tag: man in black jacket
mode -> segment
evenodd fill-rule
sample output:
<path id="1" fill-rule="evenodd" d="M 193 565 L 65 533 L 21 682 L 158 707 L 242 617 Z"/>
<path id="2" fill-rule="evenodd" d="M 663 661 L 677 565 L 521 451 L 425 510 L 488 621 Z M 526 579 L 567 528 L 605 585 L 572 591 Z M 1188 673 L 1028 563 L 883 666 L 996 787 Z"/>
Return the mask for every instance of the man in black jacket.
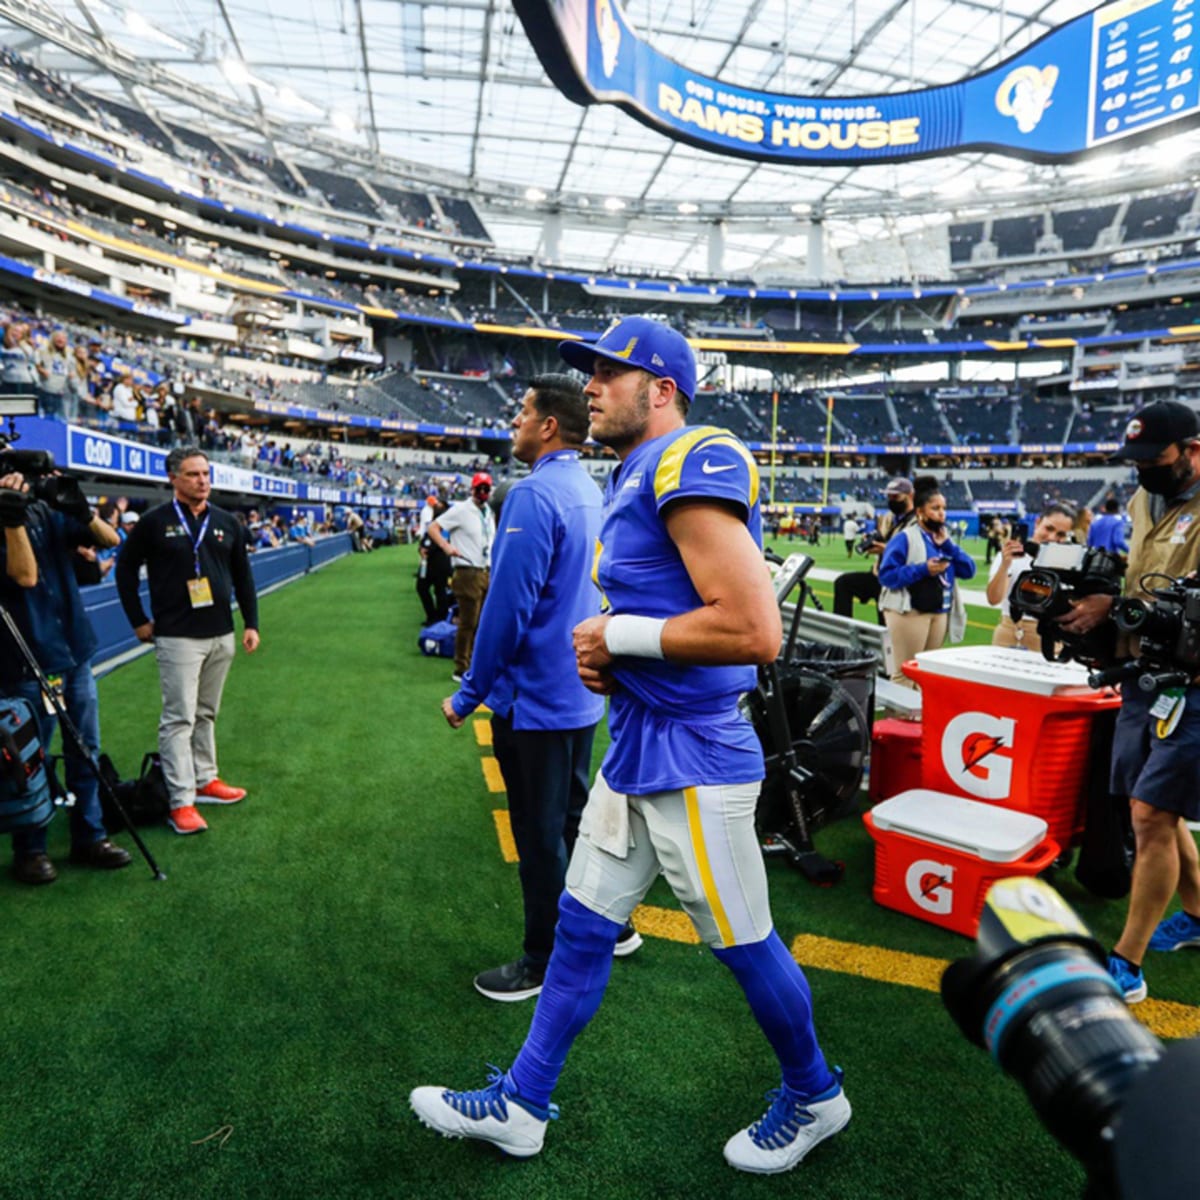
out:
<path id="1" fill-rule="evenodd" d="M 146 512 L 121 548 L 115 573 L 121 604 L 140 641 L 154 643 L 164 704 L 159 727 L 159 749 L 172 807 L 167 822 L 179 834 L 199 833 L 208 827 L 195 808 L 197 803 L 233 804 L 245 797 L 245 790 L 225 784 L 217 774 L 215 726 L 223 685 L 235 653 L 231 597 L 236 594 L 244 625 L 242 645 L 250 653 L 259 646 L 256 592 L 250 571 L 244 530 L 234 515 L 207 503 L 211 490 L 208 457 L 194 445 L 172 449 L 166 464 L 174 495 L 171 501 Z M 146 618 L 138 593 L 138 571 L 146 563 L 153 619 Z"/>

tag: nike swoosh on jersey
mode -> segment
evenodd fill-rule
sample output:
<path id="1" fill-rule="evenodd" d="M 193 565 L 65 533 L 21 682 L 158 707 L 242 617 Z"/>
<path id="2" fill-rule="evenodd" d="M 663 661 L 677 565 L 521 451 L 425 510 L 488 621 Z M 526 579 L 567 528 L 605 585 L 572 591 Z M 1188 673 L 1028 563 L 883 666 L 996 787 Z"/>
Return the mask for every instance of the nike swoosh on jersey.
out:
<path id="1" fill-rule="evenodd" d="M 716 466 L 712 465 L 710 460 L 704 460 L 701 467 L 703 474 L 710 474 L 717 473 L 737 468 L 737 464 L 728 464 Z"/>

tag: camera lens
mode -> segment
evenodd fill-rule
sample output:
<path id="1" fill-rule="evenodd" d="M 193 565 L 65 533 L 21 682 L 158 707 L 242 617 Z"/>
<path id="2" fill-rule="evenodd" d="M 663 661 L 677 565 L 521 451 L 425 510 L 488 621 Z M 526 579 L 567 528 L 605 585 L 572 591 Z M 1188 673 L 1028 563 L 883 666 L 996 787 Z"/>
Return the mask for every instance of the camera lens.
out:
<path id="1" fill-rule="evenodd" d="M 1020 576 L 1017 582 L 1012 599 L 1021 610 L 1031 614 L 1040 614 L 1050 611 L 1060 589 L 1057 577 L 1049 572 L 1035 569 L 1027 572 Z"/>
<path id="2" fill-rule="evenodd" d="M 1131 633 L 1139 631 L 1144 623 L 1150 610 L 1144 602 L 1136 598 L 1129 598 L 1118 601 L 1114 606 L 1113 615 L 1117 627 L 1123 632 Z"/>
<path id="3" fill-rule="evenodd" d="M 1106 1161 L 1106 1132 L 1130 1083 L 1162 1055 L 1161 1045 L 1130 1015 L 1107 973 L 1081 945 L 1053 943 L 1038 946 L 1002 965 L 989 982 L 987 994 L 991 1002 L 983 1027 L 985 1043 L 1002 1068 L 1023 1086 L 1037 1114 L 1049 1131 L 1090 1170 Z"/>
<path id="4" fill-rule="evenodd" d="M 1164 1055 L 1160 1042 L 1132 1017 L 1105 966 L 1104 953 L 1060 897 L 1040 880 L 1013 879 L 994 884 L 981 917 L 977 956 L 952 963 L 941 979 L 944 1004 L 968 1038 L 986 1049 L 1023 1088 L 1044 1126 L 1085 1166 L 1093 1180 L 1111 1175 L 1112 1130 L 1127 1090 Z"/>

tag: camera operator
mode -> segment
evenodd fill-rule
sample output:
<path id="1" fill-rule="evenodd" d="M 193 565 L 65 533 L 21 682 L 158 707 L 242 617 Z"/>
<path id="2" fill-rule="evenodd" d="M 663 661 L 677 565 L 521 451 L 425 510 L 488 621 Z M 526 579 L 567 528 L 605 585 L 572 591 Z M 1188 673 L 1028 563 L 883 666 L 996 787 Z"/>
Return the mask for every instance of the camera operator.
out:
<path id="1" fill-rule="evenodd" d="M 6 524 L 4 545 L 0 552 L 0 596 L 44 672 L 57 682 L 64 710 L 94 756 L 100 747 L 97 693 L 90 663 L 97 641 L 82 604 L 72 565 L 79 545 L 116 546 L 118 533 L 92 511 L 77 481 L 60 476 L 55 492 L 55 509 L 39 498 L 21 508 L 6 496 L 2 516 Z M 70 814 L 71 860 L 100 868 L 122 868 L 131 862 L 129 853 L 109 840 L 102 821 L 98 778 L 71 738 L 64 737 L 65 783 L 76 799 Z M 44 750 L 49 750 L 56 718 L 46 710 L 36 679 L 27 677 L 27 667 L 6 632 L 0 632 L 0 690 L 30 700 L 39 716 L 39 738 Z M 46 853 L 46 827 L 13 835 L 13 875 L 18 881 L 34 885 L 54 882 L 58 873 Z M 28 492 L 22 475 L 14 473 L 0 478 L 0 488 L 13 492 Z"/>
<path id="2" fill-rule="evenodd" d="M 993 558 L 986 594 L 988 604 L 1002 607 L 1002 616 L 992 636 L 992 644 L 1001 647 L 1018 647 L 1037 652 L 1041 651 L 1041 638 L 1037 631 L 1037 618 L 1027 615 L 1016 621 L 1009 604 L 1008 598 L 1017 579 L 1029 570 L 1033 561 L 1023 539 L 1015 538 L 1004 542 L 999 555 Z M 1048 505 L 1037 519 L 1030 540 L 1040 546 L 1048 542 L 1067 542 L 1073 530 L 1074 509 L 1066 504 L 1056 502 Z"/>
<path id="3" fill-rule="evenodd" d="M 868 535 L 858 549 L 876 560 L 868 571 L 844 572 L 837 577 L 834 583 L 834 614 L 848 618 L 853 617 L 853 604 L 856 600 L 861 603 L 878 602 L 881 589 L 878 577 L 878 560 L 891 536 L 905 528 L 914 521 L 913 485 L 908 479 L 900 477 L 890 480 L 884 492 L 888 511 L 878 517 L 874 533 Z M 877 620 L 883 624 L 881 612 Z"/>
<path id="4" fill-rule="evenodd" d="M 1123 688 L 1112 759 L 1112 791 L 1129 796 L 1136 849 L 1128 913 L 1124 929 L 1109 958 L 1109 969 L 1130 1004 L 1141 1001 L 1148 994 L 1141 964 L 1146 949 L 1165 950 L 1200 945 L 1200 868 L 1195 841 L 1185 822 L 1200 820 L 1200 689 L 1195 678 L 1188 688 L 1149 693 L 1131 685 Z M 1113 459 L 1134 464 L 1141 485 L 1128 506 L 1133 522 L 1125 596 L 1153 600 L 1140 581 L 1153 571 L 1174 579 L 1195 571 L 1200 563 L 1200 419 L 1191 407 L 1176 401 L 1159 401 L 1138 411 L 1126 426 L 1123 448 Z M 1073 611 L 1058 620 L 1065 630 L 1083 635 L 1109 619 L 1115 598 L 1096 594 L 1073 601 Z M 1174 890 L 1179 889 L 1183 911 L 1163 921 Z M 1138 650 L 1127 637 L 1117 644 L 1131 658 Z"/>

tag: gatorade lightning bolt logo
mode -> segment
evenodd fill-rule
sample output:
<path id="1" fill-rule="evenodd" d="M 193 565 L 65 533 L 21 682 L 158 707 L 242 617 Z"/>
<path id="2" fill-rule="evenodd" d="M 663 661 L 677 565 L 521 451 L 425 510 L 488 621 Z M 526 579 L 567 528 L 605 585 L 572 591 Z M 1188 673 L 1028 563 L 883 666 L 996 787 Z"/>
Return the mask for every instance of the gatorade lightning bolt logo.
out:
<path id="1" fill-rule="evenodd" d="M 1011 754 L 1015 731 L 1015 722 L 1012 718 L 1000 717 L 978 712 L 968 712 L 957 715 L 946 725 L 941 742 L 942 765 L 953 786 L 971 795 L 990 800 L 1001 800 L 1009 797 L 1012 780 L 1013 764 Z"/>
<path id="2" fill-rule="evenodd" d="M 966 772 L 971 770 L 986 758 L 1002 747 L 1005 743 L 1003 738 L 982 734 L 974 734 L 965 739 L 962 745 L 963 765 L 962 770 Z"/>
<path id="3" fill-rule="evenodd" d="M 905 887 L 913 903 L 926 912 L 942 915 L 950 914 L 953 906 L 953 892 L 952 888 L 955 870 L 953 865 L 926 859 L 919 859 L 910 864 L 905 873 Z"/>

